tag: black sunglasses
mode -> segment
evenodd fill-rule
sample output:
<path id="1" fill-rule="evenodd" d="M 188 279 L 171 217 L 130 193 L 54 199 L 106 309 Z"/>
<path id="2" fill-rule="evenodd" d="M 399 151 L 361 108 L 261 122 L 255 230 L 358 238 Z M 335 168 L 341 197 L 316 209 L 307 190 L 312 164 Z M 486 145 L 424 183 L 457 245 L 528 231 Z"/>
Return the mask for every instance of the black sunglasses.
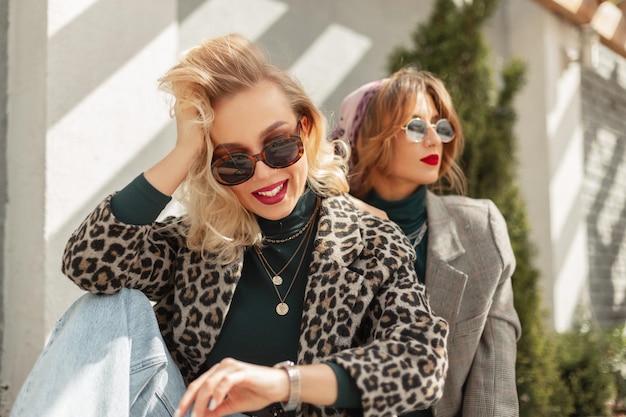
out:
<path id="1" fill-rule="evenodd" d="M 443 143 L 450 143 L 455 137 L 455 132 L 450 122 L 446 119 L 440 119 L 435 124 L 427 123 L 419 118 L 414 118 L 409 121 L 406 126 L 402 127 L 402 130 L 405 130 L 408 138 L 411 142 L 420 143 L 425 137 L 427 135 L 428 127 L 432 126 Z"/>
<path id="2" fill-rule="evenodd" d="M 288 134 L 275 137 L 265 146 L 259 154 L 251 155 L 241 152 L 228 153 L 223 156 L 213 160 L 211 166 L 213 175 L 219 183 L 228 186 L 238 185 L 248 180 L 254 175 L 256 163 L 261 160 L 270 167 L 279 169 L 286 168 L 296 163 L 304 155 L 304 146 L 301 137 L 295 134 Z"/>

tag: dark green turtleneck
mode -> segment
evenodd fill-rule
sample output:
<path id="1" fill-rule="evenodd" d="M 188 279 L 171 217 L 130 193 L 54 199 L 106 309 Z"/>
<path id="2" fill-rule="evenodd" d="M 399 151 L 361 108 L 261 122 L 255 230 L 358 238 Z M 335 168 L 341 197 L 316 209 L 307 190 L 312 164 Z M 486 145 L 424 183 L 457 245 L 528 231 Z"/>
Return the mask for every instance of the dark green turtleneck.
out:
<path id="1" fill-rule="evenodd" d="M 306 252 L 301 248 L 281 275 L 284 279 L 284 283 L 276 287 L 283 298 L 291 282 L 292 276 L 295 281 L 285 301 L 289 307 L 289 312 L 283 316 L 276 314 L 276 306 L 279 302 L 275 289 L 257 254 L 251 248 L 245 251 L 242 274 L 222 330 L 214 347 L 205 361 L 205 370 L 227 356 L 252 363 L 269 366 L 287 359 L 296 362 L 300 335 L 300 327 L 308 269 L 311 259 L 313 242 L 318 222 L 313 220 L 310 234 L 306 232 L 287 242 L 267 245 L 262 252 L 274 271 L 279 272 L 291 257 L 303 239 L 310 239 L 302 244 L 308 246 Z M 111 205 L 113 213 L 117 219 L 128 224 L 143 225 L 152 223 L 171 199 L 154 188 L 141 174 L 112 198 Z M 290 215 L 278 221 L 257 218 L 264 236 L 278 241 L 293 235 L 304 226 L 315 211 L 318 198 L 312 191 L 306 191 Z M 333 369 L 337 377 L 339 389 L 338 398 L 334 405 L 338 408 L 361 408 L 361 396 L 355 383 L 346 370 L 333 363 L 328 363 Z"/>
<path id="2" fill-rule="evenodd" d="M 305 253 L 301 248 L 282 275 L 284 282 L 275 288 L 254 249 L 247 249 L 244 255 L 243 271 L 223 327 L 216 344 L 209 355 L 206 365 L 207 369 L 227 356 L 248 362 L 270 366 L 283 360 L 296 360 L 299 342 L 299 333 L 308 268 L 311 256 L 312 235 L 308 242 L 302 242 L 308 248 Z M 264 235 L 278 239 L 291 236 L 304 226 L 314 211 L 316 202 L 316 194 L 309 192 L 302 197 L 292 213 L 288 217 L 275 222 L 258 217 L 259 224 Z M 279 272 L 287 262 L 300 243 L 309 235 L 305 232 L 294 239 L 283 243 L 267 245 L 262 252 L 274 271 Z M 280 302 L 275 290 L 278 290 L 283 298 L 293 278 L 295 280 L 286 300 L 290 311 L 284 316 L 277 315 L 275 307 Z M 302 264 L 296 276 L 297 267 L 302 260 Z M 312 222 L 315 227 L 318 222 Z M 305 259 L 301 259 L 304 252 Z"/>
<path id="3" fill-rule="evenodd" d="M 423 225 L 426 220 L 426 196 L 427 188 L 421 185 L 414 193 L 403 199 L 394 201 L 384 199 L 378 195 L 374 189 L 365 197 L 364 201 L 386 212 L 389 218 L 397 224 L 407 236 L 415 232 Z M 426 266 L 426 259 L 428 239 L 428 228 L 420 243 L 415 247 L 416 251 L 416 256 L 415 269 L 418 275 L 420 282 L 424 283 Z"/>

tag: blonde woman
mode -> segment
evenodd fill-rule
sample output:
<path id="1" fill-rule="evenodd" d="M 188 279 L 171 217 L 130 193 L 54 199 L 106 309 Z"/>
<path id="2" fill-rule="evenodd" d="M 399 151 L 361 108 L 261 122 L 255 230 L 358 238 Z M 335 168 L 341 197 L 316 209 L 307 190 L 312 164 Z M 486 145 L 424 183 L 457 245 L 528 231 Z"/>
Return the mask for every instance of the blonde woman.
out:
<path id="1" fill-rule="evenodd" d="M 451 327 L 448 345 L 449 369 L 442 399 L 430 409 L 404 414 L 413 417 L 422 416 L 453 417 L 518 416 L 518 402 L 515 377 L 516 344 L 521 332 L 519 320 L 513 304 L 511 277 L 515 268 L 515 260 L 504 219 L 493 202 L 460 196 L 440 196 L 435 191 L 446 187 L 463 195 L 466 179 L 456 160 L 463 148 L 464 138 L 460 124 L 449 94 L 441 80 L 430 73 L 407 67 L 396 72 L 388 78 L 366 84 L 347 96 L 342 103 L 337 127 L 332 137 L 345 139 L 352 148 L 350 177 L 351 193 L 379 209 L 402 228 L 416 251 L 414 266 L 420 279 L 428 288 L 432 310 L 446 319 Z"/>
<path id="2" fill-rule="evenodd" d="M 193 49 L 161 79 L 161 86 L 176 99 L 172 109 L 177 121 L 177 141 L 171 152 L 122 190 L 104 199 L 70 237 L 62 266 L 66 275 L 87 292 L 65 315 L 15 405 L 12 416 L 222 416 L 227 415 L 272 416 L 389 416 L 434 404 L 440 396 L 447 368 L 446 345 L 447 323 L 431 312 L 424 289 L 413 270 L 414 253 L 397 225 L 357 210 L 348 197 L 345 161 L 333 154 L 335 144 L 327 142 L 324 118 L 294 78 L 267 62 L 257 46 L 239 35 L 230 35 L 209 40 Z M 177 189 L 187 210 L 184 216 L 155 220 Z"/>

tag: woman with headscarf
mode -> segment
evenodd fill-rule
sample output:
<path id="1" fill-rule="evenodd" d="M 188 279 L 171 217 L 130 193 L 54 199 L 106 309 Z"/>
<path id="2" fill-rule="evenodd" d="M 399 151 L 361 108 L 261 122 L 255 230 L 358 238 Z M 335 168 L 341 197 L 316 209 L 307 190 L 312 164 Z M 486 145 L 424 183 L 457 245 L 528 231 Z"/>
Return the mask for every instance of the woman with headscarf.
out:
<path id="1" fill-rule="evenodd" d="M 341 104 L 338 123 L 331 138 L 345 140 L 351 147 L 350 174 L 350 193 L 379 209 L 402 228 L 416 252 L 414 264 L 420 280 L 426 285 L 433 310 L 444 317 L 450 325 L 448 352 L 450 364 L 442 399 L 430 409 L 406 415 L 445 417 L 518 416 L 518 402 L 515 377 L 516 345 L 521 333 L 519 320 L 513 304 L 511 277 L 515 268 L 515 261 L 504 218 L 492 201 L 455 195 L 442 196 L 433 192 L 445 187 L 464 194 L 465 177 L 455 159 L 463 150 L 464 136 L 450 96 L 442 81 L 430 73 L 407 66 L 387 78 L 368 83 L 347 96 Z"/>

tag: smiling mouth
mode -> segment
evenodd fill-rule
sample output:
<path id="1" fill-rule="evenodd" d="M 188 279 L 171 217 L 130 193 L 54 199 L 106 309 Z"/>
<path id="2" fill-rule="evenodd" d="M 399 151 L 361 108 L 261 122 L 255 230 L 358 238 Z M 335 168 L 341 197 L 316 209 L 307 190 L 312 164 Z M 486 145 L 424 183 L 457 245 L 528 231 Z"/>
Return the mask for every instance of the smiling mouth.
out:
<path id="1" fill-rule="evenodd" d="M 265 197 L 273 197 L 277 195 L 284 187 L 284 183 L 281 183 L 281 184 L 271 190 L 267 191 L 258 191 L 257 194 L 258 194 Z"/>

